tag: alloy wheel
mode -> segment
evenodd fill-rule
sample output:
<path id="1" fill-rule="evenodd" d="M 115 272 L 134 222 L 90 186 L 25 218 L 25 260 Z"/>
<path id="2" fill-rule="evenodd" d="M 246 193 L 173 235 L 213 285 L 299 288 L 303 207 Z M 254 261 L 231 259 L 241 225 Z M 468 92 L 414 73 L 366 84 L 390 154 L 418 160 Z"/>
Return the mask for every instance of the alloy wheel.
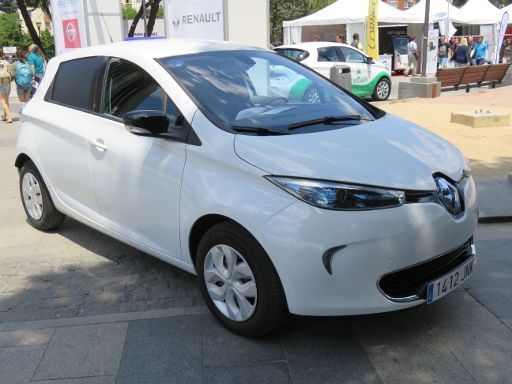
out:
<path id="1" fill-rule="evenodd" d="M 390 88 L 388 82 L 381 80 L 377 85 L 377 89 L 376 89 L 379 99 L 384 100 L 389 96 Z"/>

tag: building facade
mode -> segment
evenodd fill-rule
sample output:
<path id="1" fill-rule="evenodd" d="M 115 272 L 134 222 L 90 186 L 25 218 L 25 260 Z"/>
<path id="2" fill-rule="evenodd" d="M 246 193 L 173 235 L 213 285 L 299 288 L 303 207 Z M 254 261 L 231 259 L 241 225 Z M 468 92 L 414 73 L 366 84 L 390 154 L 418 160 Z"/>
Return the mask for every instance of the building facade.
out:
<path id="1" fill-rule="evenodd" d="M 53 35 L 54 32 L 50 17 L 44 13 L 44 12 L 41 8 L 37 8 L 29 12 L 30 16 L 35 29 L 39 34 L 44 31 L 49 31 Z M 24 21 L 21 15 L 21 12 L 18 11 L 19 15 L 19 19 L 21 20 L 21 28 L 24 33 L 28 33 L 28 30 Z"/>

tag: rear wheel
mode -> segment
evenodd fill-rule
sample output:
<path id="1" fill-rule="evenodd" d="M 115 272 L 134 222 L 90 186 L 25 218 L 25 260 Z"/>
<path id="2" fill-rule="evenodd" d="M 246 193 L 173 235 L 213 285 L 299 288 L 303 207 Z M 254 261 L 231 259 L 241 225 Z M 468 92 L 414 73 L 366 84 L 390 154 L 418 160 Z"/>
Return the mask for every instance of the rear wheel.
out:
<path id="1" fill-rule="evenodd" d="M 57 228 L 63 221 L 65 216 L 56 209 L 46 186 L 38 170 L 32 161 L 27 161 L 22 167 L 20 171 L 20 193 L 24 209 L 29 223 L 34 227 L 40 230 L 49 230 Z"/>
<path id="2" fill-rule="evenodd" d="M 383 101 L 388 99 L 390 94 L 391 88 L 391 84 L 388 78 L 384 77 L 377 82 L 377 83 L 374 90 L 373 96 L 373 100 L 379 101 Z"/>
<path id="3" fill-rule="evenodd" d="M 278 275 L 268 256 L 256 239 L 244 229 L 233 223 L 227 222 L 216 225 L 207 232 L 201 240 L 198 249 L 196 264 L 198 282 L 204 299 L 207 305 L 216 318 L 227 328 L 236 333 L 244 336 L 259 337 L 265 335 L 279 327 L 286 318 L 287 314 L 287 308 L 284 293 Z"/>

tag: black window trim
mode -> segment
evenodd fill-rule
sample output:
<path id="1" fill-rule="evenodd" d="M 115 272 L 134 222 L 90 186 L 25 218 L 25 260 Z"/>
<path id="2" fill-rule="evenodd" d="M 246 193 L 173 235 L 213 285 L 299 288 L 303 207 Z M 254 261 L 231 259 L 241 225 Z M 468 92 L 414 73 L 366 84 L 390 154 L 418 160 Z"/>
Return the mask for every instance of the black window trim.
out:
<path id="1" fill-rule="evenodd" d="M 99 55 L 91 55 L 64 61 L 61 62 L 49 86 L 43 99 L 45 102 L 53 104 L 80 112 L 86 113 L 91 115 L 122 124 L 122 119 L 117 117 L 105 114 L 100 111 L 102 106 L 102 101 L 106 80 L 108 65 L 112 59 L 117 59 L 131 61 L 120 57 Z M 104 59 L 100 69 L 94 76 L 94 88 L 92 92 L 92 101 L 93 109 L 81 108 L 53 100 L 54 83 L 62 64 L 77 60 L 85 59 L 88 58 L 99 58 Z M 193 128 L 185 117 L 183 127 L 188 130 L 188 133 L 186 139 L 182 141 L 186 144 L 201 146 L 202 142 Z M 181 114 L 181 111 L 168 94 L 167 96 L 176 106 Z M 146 71 L 151 78 L 160 85 L 153 76 Z M 166 139 L 166 136 L 162 136 L 158 139 Z M 145 70 L 137 64 L 132 62 L 140 68 Z M 181 141 L 173 138 L 172 141 Z"/>
<path id="2" fill-rule="evenodd" d="M 100 84 L 100 78 L 102 78 L 106 67 L 107 56 L 93 55 L 91 56 L 85 56 L 69 60 L 63 61 L 59 63 L 59 67 L 56 72 L 48 89 L 44 97 L 44 101 L 50 103 L 54 104 L 75 110 L 99 116 L 99 113 L 97 112 L 98 104 L 98 90 L 102 88 L 102 84 Z M 54 86 L 55 80 L 57 77 L 61 68 L 60 67 L 62 64 L 84 59 L 88 59 L 91 58 L 98 58 L 104 60 L 100 67 L 96 72 L 93 77 L 94 85 L 93 85 L 90 97 L 92 98 L 91 102 L 92 106 L 92 109 L 84 108 L 79 107 L 57 101 L 53 99 Z"/>

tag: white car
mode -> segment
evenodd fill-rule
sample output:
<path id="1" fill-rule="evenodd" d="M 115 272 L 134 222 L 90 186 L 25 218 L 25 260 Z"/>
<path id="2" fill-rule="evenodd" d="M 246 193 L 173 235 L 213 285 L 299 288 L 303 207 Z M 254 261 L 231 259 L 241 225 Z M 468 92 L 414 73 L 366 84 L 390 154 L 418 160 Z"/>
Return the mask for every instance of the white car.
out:
<path id="1" fill-rule="evenodd" d="M 309 42 L 305 43 L 285 45 L 275 48 L 276 52 L 282 55 L 299 62 L 313 69 L 329 79 L 331 68 L 336 65 L 344 64 L 349 66 L 351 70 L 352 84 L 352 93 L 360 97 L 369 98 L 378 101 L 382 101 L 388 99 L 391 92 L 391 74 L 384 64 L 379 62 L 368 56 L 363 52 L 349 45 L 345 44 L 329 42 Z"/>
<path id="2" fill-rule="evenodd" d="M 384 112 L 342 90 L 309 69 L 269 51 L 229 43 L 191 40 L 161 40 L 116 43 L 77 50 L 50 60 L 45 77 L 32 100 L 24 108 L 15 164 L 19 168 L 21 198 L 30 224 L 41 230 L 56 229 L 67 216 L 196 275 L 207 306 L 227 328 L 244 335 L 264 335 L 279 326 L 289 313 L 304 315 L 353 315 L 397 310 L 435 301 L 458 286 L 471 275 L 475 258 L 473 239 L 478 217 L 475 187 L 467 160 L 454 146 L 426 130 Z M 321 103 L 308 103 L 292 97 L 275 96 L 269 82 L 270 67 L 282 66 L 311 82 L 321 94 Z"/>

